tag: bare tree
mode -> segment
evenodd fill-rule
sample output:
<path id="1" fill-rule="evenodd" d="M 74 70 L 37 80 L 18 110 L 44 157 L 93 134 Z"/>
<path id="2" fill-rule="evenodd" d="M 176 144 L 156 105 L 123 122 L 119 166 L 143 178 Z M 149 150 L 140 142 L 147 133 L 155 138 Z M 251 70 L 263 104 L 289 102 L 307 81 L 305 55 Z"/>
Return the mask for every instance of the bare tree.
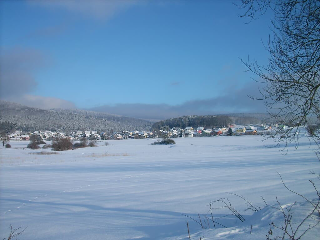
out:
<path id="1" fill-rule="evenodd" d="M 59 138 L 60 137 L 56 138 L 52 141 L 52 149 L 55 151 L 63 151 L 72 149 L 73 145 L 70 139 L 71 138 L 65 137 L 61 137 Z"/>
<path id="2" fill-rule="evenodd" d="M 263 97 L 260 99 L 265 101 L 271 115 L 274 118 L 279 122 L 290 126 L 289 130 L 282 132 L 287 138 L 291 137 L 296 138 L 299 127 L 311 124 L 320 120 L 320 78 L 319 74 L 320 64 L 320 0 L 242 0 L 241 8 L 245 9 L 242 17 L 247 17 L 253 19 L 269 10 L 274 13 L 274 18 L 271 22 L 271 35 L 267 44 L 266 48 L 270 55 L 268 66 L 262 66 L 255 62 L 244 62 L 248 69 L 259 77 L 259 80 L 265 84 L 261 92 Z M 313 132 L 313 139 L 319 144 L 320 137 L 319 130 Z"/>
<path id="3" fill-rule="evenodd" d="M 289 125 L 288 130 L 282 130 L 278 132 L 287 140 L 298 139 L 299 127 L 309 125 L 308 132 L 320 149 L 320 133 L 319 129 L 320 113 L 320 10 L 320 0 L 242 0 L 241 8 L 245 10 L 242 17 L 247 17 L 251 20 L 270 10 L 275 15 L 271 23 L 271 35 L 267 44 L 266 48 L 270 56 L 267 66 L 262 66 L 255 62 L 244 62 L 248 69 L 259 77 L 259 80 L 265 84 L 261 92 L 262 98 L 267 106 L 272 117 L 279 122 Z M 301 239 L 310 230 L 319 224 L 319 192 L 314 182 L 310 181 L 314 188 L 317 195 L 317 200 L 309 200 L 304 196 L 288 188 L 280 176 L 284 187 L 291 192 L 301 197 L 312 206 L 312 211 L 306 215 L 306 217 L 294 227 L 291 220 L 293 216 L 291 210 L 293 205 L 286 211 L 279 205 L 284 218 L 284 225 L 278 226 L 273 223 L 270 224 L 271 227 L 266 239 Z M 274 237 L 272 229 L 281 231 L 283 235 Z M 313 122 L 319 125 L 310 127 Z M 299 231 L 307 225 L 304 231 Z M 310 219 L 311 225 L 306 224 Z"/>

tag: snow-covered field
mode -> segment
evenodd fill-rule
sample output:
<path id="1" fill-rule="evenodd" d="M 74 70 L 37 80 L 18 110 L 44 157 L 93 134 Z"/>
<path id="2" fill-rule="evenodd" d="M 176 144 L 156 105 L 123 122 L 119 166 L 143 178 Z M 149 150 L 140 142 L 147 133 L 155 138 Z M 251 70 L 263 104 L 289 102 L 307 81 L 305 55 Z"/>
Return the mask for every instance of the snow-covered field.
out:
<path id="1" fill-rule="evenodd" d="M 191 239 L 265 239 L 271 222 L 281 225 L 283 220 L 277 200 L 286 212 L 294 201 L 292 224 L 300 221 L 311 208 L 302 198 L 287 190 L 282 183 L 278 171 L 288 187 L 310 199 L 317 199 L 314 188 L 308 180 L 312 180 L 319 186 L 317 175 L 320 171 L 320 164 L 307 138 L 300 139 L 300 146 L 296 149 L 294 145 L 289 145 L 285 151 L 271 140 L 262 141 L 261 136 L 244 136 L 238 137 L 186 138 L 175 139 L 176 145 L 168 146 L 150 145 L 155 139 L 110 141 L 108 147 L 101 141 L 98 147 L 72 150 L 49 155 L 44 153 L 53 153 L 48 149 L 31 150 L 25 148 L 28 142 L 10 142 L 12 149 L 1 149 L 0 176 L 0 239 L 8 237 L 11 225 L 15 228 L 25 229 L 19 240 L 54 239 L 189 239 L 187 225 L 188 221 Z M 228 208 L 222 208 L 223 202 L 213 202 L 222 198 L 230 201 L 232 207 L 244 222 L 235 217 Z M 320 230 L 319 225 L 306 234 L 304 239 L 320 239 Z M 235 195 L 242 195 L 256 207 L 257 212 L 246 210 L 248 206 L 242 198 Z M 212 222 L 212 215 L 216 224 Z"/>

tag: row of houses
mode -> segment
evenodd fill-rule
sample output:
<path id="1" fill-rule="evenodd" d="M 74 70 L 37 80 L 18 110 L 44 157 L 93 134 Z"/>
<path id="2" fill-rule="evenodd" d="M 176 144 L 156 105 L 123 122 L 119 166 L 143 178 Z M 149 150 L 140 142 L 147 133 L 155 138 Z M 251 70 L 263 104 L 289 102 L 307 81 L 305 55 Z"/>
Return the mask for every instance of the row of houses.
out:
<path id="1" fill-rule="evenodd" d="M 84 137 L 90 140 L 112 140 L 135 139 L 154 138 L 169 137 L 173 138 L 184 137 L 204 137 L 224 135 L 230 135 L 230 130 L 233 135 L 267 135 L 272 133 L 276 129 L 280 127 L 284 128 L 286 126 L 282 126 L 274 125 L 276 126 L 256 125 L 241 126 L 239 125 L 231 125 L 228 127 L 207 129 L 203 127 L 199 127 L 195 128 L 191 127 L 187 127 L 184 129 L 179 128 L 163 129 L 156 131 L 125 131 L 113 133 L 108 133 L 93 131 L 78 131 L 67 134 L 62 132 L 42 131 L 37 131 L 30 133 L 23 133 L 20 131 L 16 131 L 8 136 L 10 140 L 24 140 L 28 141 L 33 133 L 34 134 L 41 136 L 42 140 L 49 141 L 57 137 L 68 137 L 74 140 L 79 140 Z"/>
<path id="2" fill-rule="evenodd" d="M 30 136 L 34 134 L 37 135 L 42 136 L 40 137 L 44 140 L 51 140 L 57 137 L 64 137 L 65 135 L 65 134 L 61 132 L 43 131 L 36 131 L 27 133 L 20 131 L 16 131 L 8 135 L 8 137 L 10 140 L 23 141 L 28 141 L 30 140 Z"/>
<path id="3" fill-rule="evenodd" d="M 9 140 L 24 141 L 29 141 L 32 134 L 37 135 L 41 137 L 44 141 L 50 141 L 58 137 L 68 137 L 72 140 L 79 140 L 83 138 L 86 138 L 90 140 L 112 140 L 133 139 L 154 138 L 158 136 L 153 133 L 155 132 L 139 131 L 131 131 L 133 132 L 125 131 L 113 133 L 108 133 L 93 131 L 78 131 L 67 134 L 63 132 L 43 131 L 37 131 L 26 133 L 20 131 L 16 131 L 8 135 Z"/>
<path id="4" fill-rule="evenodd" d="M 165 136 L 172 137 L 201 137 L 210 136 L 229 135 L 231 131 L 232 135 L 251 135 L 258 134 L 260 135 L 271 134 L 274 128 L 270 126 L 262 125 L 258 125 L 254 126 L 254 125 L 247 126 L 233 125 L 228 126 L 230 127 L 214 128 L 206 129 L 203 127 L 191 128 L 193 127 L 188 127 L 184 129 L 177 128 L 173 128 L 168 130 L 159 130 L 160 134 Z"/>

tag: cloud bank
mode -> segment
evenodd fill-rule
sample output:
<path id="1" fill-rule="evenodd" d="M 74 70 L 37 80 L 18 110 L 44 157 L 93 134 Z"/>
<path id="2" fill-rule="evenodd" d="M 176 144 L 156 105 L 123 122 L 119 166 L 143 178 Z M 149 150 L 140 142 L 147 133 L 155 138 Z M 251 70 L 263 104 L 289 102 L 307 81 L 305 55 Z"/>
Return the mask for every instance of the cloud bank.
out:
<path id="1" fill-rule="evenodd" d="M 45 62 L 44 57 L 40 52 L 33 49 L 27 49 L 16 48 L 4 51 L 3 52 L 0 57 L 0 64 L 1 68 L 0 75 L 0 93 L 2 98 L 6 98 L 10 97 L 12 98 L 33 90 L 37 85 L 37 83 L 33 74 L 36 71 L 42 68 Z"/>
<path id="2" fill-rule="evenodd" d="M 227 95 L 206 99 L 188 101 L 180 105 L 156 104 L 117 104 L 112 106 L 108 105 L 92 108 L 91 110 L 103 112 L 137 118 L 152 120 L 156 121 L 171 118 L 187 115 L 210 115 L 228 113 L 265 113 L 266 111 L 263 101 L 252 100 L 249 96 L 259 96 L 259 89 L 257 85 L 251 84 L 253 85 L 248 85 L 239 90 L 230 90 Z"/>
<path id="3" fill-rule="evenodd" d="M 21 104 L 31 107 L 43 109 L 72 109 L 76 108 L 75 104 L 69 101 L 57 98 L 51 97 L 47 97 L 32 95 L 25 94 L 20 97 L 15 99 L 14 101 Z"/>
<path id="4" fill-rule="evenodd" d="M 240 89 L 236 89 L 231 82 L 229 87 L 225 89 L 225 95 L 207 99 L 197 99 L 189 101 L 179 105 L 157 104 L 146 104 L 146 103 L 106 105 L 90 109 L 97 111 L 137 118 L 153 120 L 159 120 L 186 115 L 204 115 L 241 112 L 252 112 L 261 113 L 265 112 L 265 107 L 262 101 L 253 101 L 247 96 L 259 95 L 259 91 L 258 86 L 253 83 L 245 86 Z M 37 86 L 35 76 L 38 71 L 46 67 L 47 59 L 41 52 L 33 49 L 26 49 L 16 48 L 4 52 L 0 56 L 0 64 L 1 68 L 0 75 L 0 94 L 1 99 L 15 102 L 32 107 L 46 109 L 59 108 L 70 109 L 75 108 L 75 104 L 69 101 L 58 98 L 32 95 Z"/>
<path id="5" fill-rule="evenodd" d="M 39 51 L 32 49 L 13 48 L 13 49 L 3 51 L 0 57 L 0 98 L 3 100 L 11 101 L 32 107 L 47 109 L 56 108 L 75 108 L 75 106 L 72 102 L 56 98 L 31 95 L 32 91 L 36 89 L 37 85 L 35 77 L 37 72 L 45 67 L 48 61 L 46 57 Z"/>

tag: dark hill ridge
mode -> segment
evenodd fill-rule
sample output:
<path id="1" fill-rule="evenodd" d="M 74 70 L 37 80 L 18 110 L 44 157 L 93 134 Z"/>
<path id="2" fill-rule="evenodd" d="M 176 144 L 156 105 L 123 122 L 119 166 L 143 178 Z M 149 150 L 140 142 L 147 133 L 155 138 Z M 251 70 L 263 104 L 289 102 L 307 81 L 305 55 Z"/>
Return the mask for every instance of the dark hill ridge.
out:
<path id="1" fill-rule="evenodd" d="M 167 127 L 171 128 L 176 127 L 181 128 L 183 129 L 187 127 L 191 127 L 196 128 L 201 126 L 202 127 L 208 128 L 219 127 L 223 127 L 227 126 L 232 123 L 232 121 L 229 117 L 225 116 L 215 116 L 211 115 L 203 116 L 191 115 L 193 116 L 184 116 L 176 118 L 173 118 L 161 121 L 153 124 L 152 129 L 157 130 L 167 126 Z"/>
<path id="2" fill-rule="evenodd" d="M 94 130 L 106 132 L 114 131 L 114 132 L 126 130 L 139 130 L 137 131 L 145 130 L 149 130 L 152 124 L 149 121 L 114 115 L 105 113 L 81 110 L 76 110 L 54 109 L 48 110 L 33 108 L 10 102 L 4 101 L 0 101 L 0 121 L 5 123 L 5 121 L 17 124 L 17 128 L 24 131 L 47 130 L 56 131 L 58 130 L 67 132 L 81 130 L 81 131 L 88 130 Z"/>
<path id="3" fill-rule="evenodd" d="M 227 116 L 228 116 L 232 119 L 233 123 L 240 125 L 257 124 L 263 124 L 261 123 L 267 124 L 271 124 L 275 123 L 275 119 L 272 118 L 269 114 L 265 113 L 235 113 L 233 114 L 227 114 Z"/>
<path id="4" fill-rule="evenodd" d="M 165 120 L 160 121 L 153 124 L 152 129 L 158 130 L 164 127 L 168 127 L 171 128 L 175 127 L 182 128 L 191 127 L 195 128 L 200 127 L 210 128 L 219 127 L 226 127 L 230 124 L 244 125 L 255 124 L 268 123 L 268 114 L 248 113 L 244 114 L 235 114 L 215 115 L 211 115 L 199 116 L 195 115 L 178 117 L 179 118 L 172 118 Z"/>

